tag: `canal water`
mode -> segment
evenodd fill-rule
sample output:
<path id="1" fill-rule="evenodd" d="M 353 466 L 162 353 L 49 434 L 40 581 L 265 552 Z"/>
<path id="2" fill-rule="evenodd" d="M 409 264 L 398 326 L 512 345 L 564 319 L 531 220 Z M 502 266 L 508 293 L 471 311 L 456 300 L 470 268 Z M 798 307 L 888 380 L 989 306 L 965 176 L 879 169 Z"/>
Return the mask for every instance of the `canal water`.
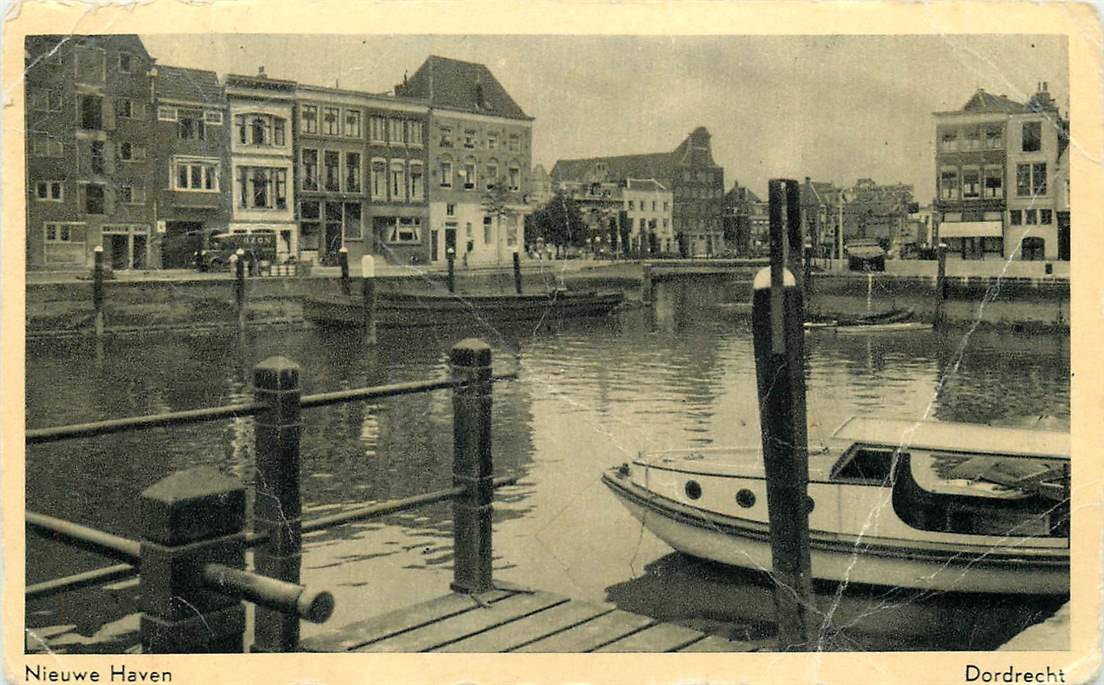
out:
<path id="1" fill-rule="evenodd" d="M 473 322 L 469 330 L 381 331 L 377 349 L 365 349 L 352 332 L 259 330 L 240 338 L 228 334 L 151 336 L 104 343 L 32 343 L 27 348 L 27 426 L 38 427 L 217 405 L 247 399 L 253 364 L 273 354 L 300 362 L 304 393 L 444 377 L 449 347 L 465 336 L 481 336 L 493 346 L 496 371 L 519 371 L 520 380 L 494 386 L 493 444 L 496 473 L 519 473 L 520 484 L 500 491 L 495 510 L 494 571 L 499 579 L 588 600 L 613 602 L 622 608 L 743 640 L 768 640 L 772 634 L 772 594 L 765 578 L 679 555 L 642 528 L 600 483 L 601 472 L 647 450 L 715 445 L 757 445 L 760 437 L 749 323 L 717 301 L 747 301 L 746 289 L 720 280 L 658 285 L 656 309 L 629 309 L 607 319 L 499 328 Z M 849 336 L 817 331 L 806 334 L 809 436 L 813 445 L 854 414 L 1005 424 L 1046 416 L 1046 424 L 1069 425 L 1069 338 L 1064 335 L 1031 335 L 961 328 L 948 331 Z M 418 494 L 451 485 L 451 399 L 447 391 L 305 411 L 301 457 L 305 517 L 329 514 L 369 502 Z M 208 463 L 249 481 L 253 459 L 252 419 L 245 418 L 30 447 L 27 456 L 27 508 L 133 537 L 141 530 L 136 500 L 141 490 L 175 470 Z M 305 537 L 304 583 L 333 591 L 338 607 L 327 626 L 303 625 L 304 636 L 447 593 L 452 561 L 449 506 L 438 505 L 379 520 L 348 525 Z M 828 586 L 817 590 L 823 648 L 842 650 L 990 649 L 1056 609 L 1062 600 L 909 594 L 868 588 L 847 590 L 840 599 Z M 137 641 L 136 580 L 28 603 L 28 649 L 109 652 L 132 650 Z M 28 536 L 26 578 L 31 584 L 112 563 L 91 554 Z"/>

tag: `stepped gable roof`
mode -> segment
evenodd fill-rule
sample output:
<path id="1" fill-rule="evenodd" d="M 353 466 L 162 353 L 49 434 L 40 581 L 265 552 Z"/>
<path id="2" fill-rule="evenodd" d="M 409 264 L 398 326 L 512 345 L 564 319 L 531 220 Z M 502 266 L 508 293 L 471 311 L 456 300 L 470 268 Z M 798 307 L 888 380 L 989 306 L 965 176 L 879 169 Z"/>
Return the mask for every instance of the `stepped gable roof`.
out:
<path id="1" fill-rule="evenodd" d="M 224 99 L 222 88 L 215 73 L 211 71 L 163 65 L 158 65 L 158 78 L 156 88 L 158 97 L 167 99 L 201 103 L 221 103 Z"/>
<path id="2" fill-rule="evenodd" d="M 966 104 L 962 107 L 961 112 L 978 113 L 1022 113 L 1030 111 L 1024 104 L 1010 99 L 1003 95 L 993 95 L 979 88 Z"/>
<path id="3" fill-rule="evenodd" d="M 430 105 L 515 119 L 531 120 L 509 94 L 488 68 L 483 64 L 430 55 L 409 80 L 395 88 L 396 96 L 428 99 Z"/>

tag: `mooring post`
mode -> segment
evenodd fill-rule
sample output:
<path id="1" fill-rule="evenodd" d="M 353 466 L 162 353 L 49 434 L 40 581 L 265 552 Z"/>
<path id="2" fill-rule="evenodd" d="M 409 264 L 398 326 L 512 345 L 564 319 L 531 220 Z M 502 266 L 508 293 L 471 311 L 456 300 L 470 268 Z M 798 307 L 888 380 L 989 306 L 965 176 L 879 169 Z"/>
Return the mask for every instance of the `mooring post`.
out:
<path id="1" fill-rule="evenodd" d="M 753 283 L 752 324 L 771 543 L 775 602 L 781 646 L 786 649 L 804 650 L 810 647 L 809 604 L 811 593 L 808 522 L 809 500 L 807 496 L 808 458 L 804 373 L 803 324 L 803 300 L 793 274 L 785 268 L 781 205 L 783 181 L 771 180 L 769 185 L 771 266 L 758 272 Z"/>
<path id="2" fill-rule="evenodd" d="M 449 293 L 455 293 L 455 272 L 454 268 L 455 256 L 455 252 L 454 248 L 450 247 L 446 249 L 447 265 L 447 285 Z"/>
<path id="3" fill-rule="evenodd" d="M 299 583 L 301 558 L 300 433 L 300 367 L 286 357 L 273 356 L 254 366 L 254 399 L 267 405 L 267 409 L 255 417 L 255 478 L 254 529 L 257 534 L 268 534 L 267 542 L 257 548 L 253 554 L 256 573 L 292 583 Z M 299 617 L 257 605 L 255 612 L 255 638 L 252 652 L 284 652 L 296 650 L 299 640 Z"/>
<path id="4" fill-rule="evenodd" d="M 522 295 L 522 278 L 519 249 L 515 248 L 512 255 L 515 291 L 517 295 Z"/>
<path id="5" fill-rule="evenodd" d="M 340 285 L 342 293 L 347 296 L 351 294 L 348 254 L 347 248 L 343 246 L 338 250 L 338 255 L 340 270 Z"/>
<path id="6" fill-rule="evenodd" d="M 95 334 L 98 338 L 103 336 L 105 327 L 104 306 L 105 293 L 104 288 L 104 279 L 103 250 L 102 246 L 98 245 L 93 250 L 94 259 L 93 274 L 93 290 L 94 322 Z"/>
<path id="7" fill-rule="evenodd" d="M 140 635 L 143 653 L 242 653 L 246 610 L 240 600 L 208 588 L 204 582 L 202 569 L 205 564 L 216 563 L 236 569 L 244 569 L 244 546 L 245 494 L 242 484 L 209 465 L 171 474 L 143 491 L 140 497 L 141 522 L 143 526 L 140 550 Z"/>
<path id="8" fill-rule="evenodd" d="M 375 261 L 373 255 L 364 255 L 361 260 L 362 286 L 362 295 L 365 331 L 365 343 L 369 345 L 376 345 L 376 304 Z"/>
<path id="9" fill-rule="evenodd" d="M 933 318 L 933 326 L 942 326 L 944 315 L 943 310 L 946 297 L 946 253 L 948 248 L 947 244 L 940 242 L 937 248 L 937 272 L 935 288 L 935 304 Z"/>
<path id="10" fill-rule="evenodd" d="M 244 250 L 238 248 L 237 252 L 230 257 L 230 262 L 235 274 L 234 290 L 237 313 L 237 323 L 239 331 L 244 330 L 247 318 L 247 313 L 245 275 Z"/>
<path id="11" fill-rule="evenodd" d="M 654 296 L 653 291 L 654 286 L 653 279 L 652 264 L 644 263 L 642 271 L 642 302 L 647 305 L 653 303 Z"/>
<path id="12" fill-rule="evenodd" d="M 804 249 L 803 270 L 803 296 L 804 304 L 808 305 L 813 289 L 812 266 L 813 268 L 813 248 L 807 245 Z"/>
<path id="13" fill-rule="evenodd" d="M 451 589 L 472 595 L 492 590 L 492 529 L 493 469 L 491 443 L 492 385 L 492 355 L 490 347 L 480 339 L 465 339 L 454 346 L 450 353 L 451 374 L 455 384 L 453 391 L 454 451 L 453 482 L 466 488 L 466 492 L 453 500 L 454 561 L 454 578 Z"/>

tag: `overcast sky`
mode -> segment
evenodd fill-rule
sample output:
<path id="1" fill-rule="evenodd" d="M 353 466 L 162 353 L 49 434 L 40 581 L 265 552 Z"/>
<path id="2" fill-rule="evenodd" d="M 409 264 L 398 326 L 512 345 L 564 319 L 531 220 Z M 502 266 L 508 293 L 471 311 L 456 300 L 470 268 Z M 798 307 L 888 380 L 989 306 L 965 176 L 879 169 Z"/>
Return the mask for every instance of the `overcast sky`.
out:
<path id="1" fill-rule="evenodd" d="M 1023 102 L 1035 92 L 1037 82 L 1046 80 L 1065 117 L 1069 102 L 1067 44 L 1062 36 L 625 37 L 621 36 L 335 36 L 329 35 L 142 35 L 149 51 L 160 63 L 214 70 L 219 73 L 254 73 L 261 64 L 271 77 L 378 92 L 388 91 L 432 54 L 485 63 L 534 121 L 533 161 L 549 170 L 557 159 L 673 150 L 692 129 L 703 124 L 712 134 L 715 161 L 724 167 L 727 188 L 736 180 L 764 197 L 769 177 L 811 178 L 849 184 L 862 177 L 914 184 L 918 201 L 929 202 L 933 192 L 933 112 L 959 109 L 979 87 Z"/>

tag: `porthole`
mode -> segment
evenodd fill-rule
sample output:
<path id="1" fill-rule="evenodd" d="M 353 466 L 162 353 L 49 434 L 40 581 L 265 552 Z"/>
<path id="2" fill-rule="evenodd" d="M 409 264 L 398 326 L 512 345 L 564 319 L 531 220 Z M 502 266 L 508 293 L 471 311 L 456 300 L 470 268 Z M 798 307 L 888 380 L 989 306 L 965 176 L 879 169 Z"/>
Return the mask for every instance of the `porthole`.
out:
<path id="1" fill-rule="evenodd" d="M 753 492 L 747 489 L 740 489 L 736 495 L 736 501 L 739 506 L 743 508 L 749 508 L 753 507 L 756 501 L 756 498 Z"/>
<path id="2" fill-rule="evenodd" d="M 693 480 L 688 480 L 685 486 L 685 492 L 688 498 L 695 500 L 700 498 L 702 494 L 702 490 L 700 484 Z"/>
<path id="3" fill-rule="evenodd" d="M 814 509 L 815 503 L 812 497 L 806 496 L 806 507 L 807 513 L 811 513 Z"/>

